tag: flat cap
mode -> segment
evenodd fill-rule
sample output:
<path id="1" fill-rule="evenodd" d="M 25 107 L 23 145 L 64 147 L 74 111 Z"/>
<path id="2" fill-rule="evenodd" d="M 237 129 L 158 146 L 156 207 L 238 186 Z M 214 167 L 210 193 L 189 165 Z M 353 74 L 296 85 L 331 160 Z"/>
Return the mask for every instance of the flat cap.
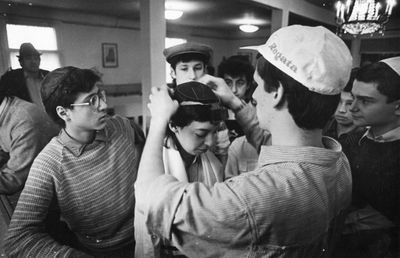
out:
<path id="1" fill-rule="evenodd" d="M 207 61 L 209 60 L 212 55 L 213 52 L 211 47 L 207 45 L 199 43 L 193 42 L 186 42 L 188 43 L 184 43 L 168 48 L 166 48 L 163 52 L 167 62 L 171 64 L 171 61 L 176 57 L 183 54 L 196 54 L 203 55 Z"/>

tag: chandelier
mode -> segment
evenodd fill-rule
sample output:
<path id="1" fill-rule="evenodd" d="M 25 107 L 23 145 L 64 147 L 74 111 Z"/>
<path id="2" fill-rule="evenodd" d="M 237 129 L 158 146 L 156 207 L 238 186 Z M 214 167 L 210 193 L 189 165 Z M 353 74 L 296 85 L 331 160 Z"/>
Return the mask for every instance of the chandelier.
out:
<path id="1" fill-rule="evenodd" d="M 370 0 L 340 0 L 336 2 L 336 22 L 338 25 L 338 34 L 348 33 L 355 36 L 365 34 L 371 34 L 377 32 L 383 35 L 385 25 L 388 21 L 393 8 L 396 4 L 396 0 L 387 0 L 385 5 L 382 1 Z"/>

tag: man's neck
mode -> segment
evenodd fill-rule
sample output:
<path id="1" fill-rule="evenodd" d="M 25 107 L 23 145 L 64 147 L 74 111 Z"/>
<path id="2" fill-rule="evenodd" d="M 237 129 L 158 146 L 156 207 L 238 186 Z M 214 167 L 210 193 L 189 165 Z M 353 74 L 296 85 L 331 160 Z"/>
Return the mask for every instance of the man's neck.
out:
<path id="1" fill-rule="evenodd" d="M 36 72 L 31 72 L 24 70 L 25 76 L 28 77 L 35 78 L 39 78 L 40 76 L 40 70 Z"/>
<path id="2" fill-rule="evenodd" d="M 370 131 L 373 133 L 374 137 L 377 137 L 385 134 L 392 130 L 396 129 L 396 128 L 400 127 L 400 121 L 397 121 L 392 123 L 380 126 L 373 126 L 373 124 L 370 128 Z"/>
<path id="3" fill-rule="evenodd" d="M 284 116 L 279 117 L 274 119 L 276 122 L 272 125 L 270 130 L 272 139 L 272 145 L 289 146 L 306 146 L 323 147 L 322 140 L 322 129 L 312 130 L 305 130 L 298 127 L 295 123 L 292 117 Z"/>

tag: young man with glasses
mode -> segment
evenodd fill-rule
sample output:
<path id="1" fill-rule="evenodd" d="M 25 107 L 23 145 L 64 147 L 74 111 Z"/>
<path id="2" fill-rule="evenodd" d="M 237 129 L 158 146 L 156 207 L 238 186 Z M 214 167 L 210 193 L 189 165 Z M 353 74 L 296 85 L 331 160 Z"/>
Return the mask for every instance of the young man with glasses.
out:
<path id="1" fill-rule="evenodd" d="M 91 70 L 72 67 L 65 67 L 52 71 L 43 81 L 41 91 L 43 102 L 49 116 L 62 127 L 60 134 L 51 140 L 35 160 L 30 171 L 27 182 L 11 221 L 5 246 L 6 251 L 10 256 L 35 257 L 84 257 L 88 256 L 103 257 L 133 257 L 134 247 L 134 210 L 135 202 L 133 185 L 135 181 L 144 138 L 142 131 L 128 120 L 118 116 L 110 117 L 106 114 L 107 103 L 104 91 L 100 90 L 100 78 Z M 60 211 L 60 218 L 67 224 L 74 237 L 67 242 L 50 234 L 50 230 L 45 229 L 46 216 L 54 204 Z"/>

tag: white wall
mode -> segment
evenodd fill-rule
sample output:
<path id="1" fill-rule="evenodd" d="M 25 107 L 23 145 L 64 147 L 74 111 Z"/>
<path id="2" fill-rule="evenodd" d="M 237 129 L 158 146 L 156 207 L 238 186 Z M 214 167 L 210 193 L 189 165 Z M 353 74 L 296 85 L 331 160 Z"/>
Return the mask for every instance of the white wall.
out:
<path id="1" fill-rule="evenodd" d="M 140 31 L 131 29 L 120 29 L 96 26 L 67 24 L 64 23 L 59 26 L 56 29 L 61 39 L 59 43 L 62 50 L 63 60 L 63 65 L 69 65 L 88 68 L 95 67 L 103 74 L 103 80 L 105 84 L 118 84 L 137 83 L 141 81 L 140 68 Z M 118 68 L 102 68 L 102 52 L 101 43 L 116 43 L 118 46 Z"/>

